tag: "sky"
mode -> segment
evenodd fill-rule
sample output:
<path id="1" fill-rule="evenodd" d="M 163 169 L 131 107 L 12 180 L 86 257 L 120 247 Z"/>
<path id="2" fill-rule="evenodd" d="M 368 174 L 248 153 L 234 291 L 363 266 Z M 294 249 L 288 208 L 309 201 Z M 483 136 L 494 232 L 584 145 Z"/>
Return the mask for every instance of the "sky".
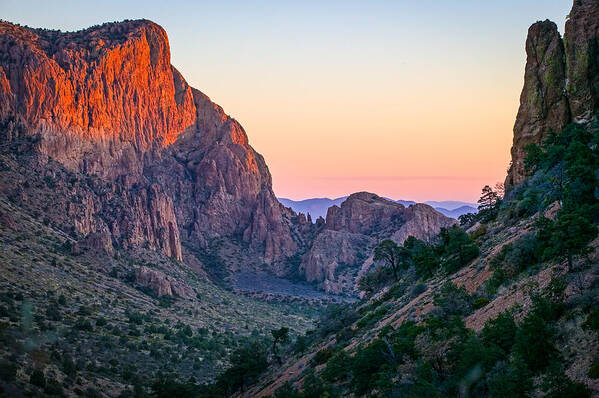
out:
<path id="1" fill-rule="evenodd" d="M 526 31 L 533 22 L 550 18 L 562 31 L 572 0 L 526 0 L 316 1 L 94 1 L 52 1 L 0 0 L 0 18 L 23 25 L 73 31 L 104 22 L 143 18 L 155 21 L 168 32 L 172 63 L 192 86 L 201 90 L 244 126 L 253 147 L 267 159 L 276 196 L 297 199 L 316 197 L 340 197 L 356 191 L 370 191 L 386 197 L 409 200 L 452 200 L 476 201 L 483 185 L 503 181 L 509 164 L 512 133 L 524 76 Z"/>

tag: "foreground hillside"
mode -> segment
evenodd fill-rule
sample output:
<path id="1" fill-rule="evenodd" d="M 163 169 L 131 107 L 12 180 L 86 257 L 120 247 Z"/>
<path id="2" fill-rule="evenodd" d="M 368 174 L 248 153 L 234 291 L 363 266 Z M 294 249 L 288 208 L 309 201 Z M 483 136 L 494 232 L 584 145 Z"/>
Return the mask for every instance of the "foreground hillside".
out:
<path id="1" fill-rule="evenodd" d="M 107 253 L 101 248 L 96 249 L 77 245 L 71 237 L 49 223 L 28 214 L 5 198 L 0 197 L 0 335 L 0 387 L 6 396 L 31 396 L 46 395 L 127 396 L 127 391 L 143 397 L 150 391 L 149 387 L 160 374 L 174 374 L 183 379 L 195 378 L 199 383 L 209 381 L 228 366 L 228 353 L 249 338 L 265 337 L 282 325 L 290 328 L 292 334 L 304 332 L 310 325 L 320 305 L 292 298 L 267 301 L 237 295 L 208 282 L 181 263 L 147 250 L 128 252 L 117 250 Z"/>
<path id="2" fill-rule="evenodd" d="M 568 126 L 561 134 L 550 136 L 542 145 L 527 147 L 527 169 L 532 175 L 516 186 L 512 186 L 503 201 L 491 190 L 483 190 L 483 197 L 488 199 L 479 214 L 461 218 L 463 229 L 455 227 L 444 230 L 433 244 L 409 238 L 399 250 L 403 254 L 397 279 L 387 268 L 380 268 L 364 276 L 360 285 L 368 297 L 357 304 L 331 308 L 322 316 L 318 326 L 287 351 L 288 359 L 283 365 L 272 367 L 247 390 L 240 386 L 236 396 L 312 397 L 331 396 L 415 397 L 475 396 L 480 397 L 599 397 L 599 240 L 597 236 L 599 220 L 598 182 L 599 154 L 599 126 L 595 122 Z"/>

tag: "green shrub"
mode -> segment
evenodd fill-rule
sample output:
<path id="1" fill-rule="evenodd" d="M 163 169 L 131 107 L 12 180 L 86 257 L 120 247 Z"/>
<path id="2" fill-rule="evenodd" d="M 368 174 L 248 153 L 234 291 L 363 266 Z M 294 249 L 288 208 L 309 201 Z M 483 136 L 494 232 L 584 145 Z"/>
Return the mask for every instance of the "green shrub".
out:
<path id="1" fill-rule="evenodd" d="M 599 361 L 597 361 L 592 364 L 587 374 L 588 377 L 592 379 L 599 379 Z"/>
<path id="2" fill-rule="evenodd" d="M 470 237 L 467 233 L 457 226 L 454 226 L 449 228 L 443 228 L 439 235 L 441 239 L 442 243 L 437 249 L 441 254 L 443 258 L 442 265 L 446 273 L 450 274 L 455 272 L 460 269 L 474 259 L 479 255 L 479 248 Z"/>
<path id="3" fill-rule="evenodd" d="M 312 361 L 315 365 L 320 365 L 325 363 L 333 356 L 334 352 L 334 348 L 332 347 L 328 347 L 320 350 L 313 356 Z"/>
<path id="4" fill-rule="evenodd" d="M 480 237 L 485 235 L 487 233 L 487 229 L 485 225 L 480 225 L 475 231 L 470 234 L 470 238 L 474 240 L 475 240 Z"/>
<path id="5" fill-rule="evenodd" d="M 553 343 L 555 332 L 554 328 L 549 324 L 539 315 L 533 312 L 525 318 L 516 333 L 514 348 L 527 365 L 532 372 L 537 373 L 543 370 L 550 362 L 554 358 L 559 354 Z"/>
<path id="6" fill-rule="evenodd" d="M 343 350 L 341 350 L 334 355 L 326 362 L 326 367 L 322 373 L 323 379 L 330 382 L 334 382 L 348 378 L 350 375 L 349 369 L 350 371 L 352 364 L 352 358 Z"/>
<path id="7" fill-rule="evenodd" d="M 446 318 L 458 315 L 459 317 L 470 313 L 472 308 L 472 298 L 463 287 L 457 287 L 453 282 L 449 281 L 444 284 L 439 294 L 434 297 L 434 304 L 439 309 L 441 317 Z"/>
<path id="8" fill-rule="evenodd" d="M 591 398 L 591 390 L 583 383 L 572 381 L 564 372 L 563 367 L 559 362 L 555 361 L 550 365 L 546 374 L 542 379 L 541 388 L 545 393 L 547 398 Z"/>
<path id="9" fill-rule="evenodd" d="M 46 309 L 46 318 L 52 321 L 60 321 L 62 318 L 59 307 L 58 307 L 57 303 L 53 302 L 51 302 Z"/>
<path id="10" fill-rule="evenodd" d="M 274 398 L 304 398 L 304 394 L 303 394 L 296 389 L 289 381 L 287 381 L 280 387 L 275 391 Z"/>
<path id="11" fill-rule="evenodd" d="M 410 293 L 411 297 L 416 297 L 423 293 L 427 290 L 427 285 L 423 283 L 419 283 L 413 287 Z"/>
<path id="12" fill-rule="evenodd" d="M 518 358 L 507 363 L 503 362 L 498 362 L 491 372 L 487 376 L 487 384 L 489 392 L 489 396 L 493 398 L 503 398 L 507 397 L 514 398 L 525 398 L 529 397 L 529 393 L 533 387 L 533 383 L 531 375 L 525 364 Z"/>
<path id="13" fill-rule="evenodd" d="M 476 310 L 484 307 L 490 303 L 490 301 L 488 298 L 484 297 L 479 297 L 475 299 L 472 305 L 473 309 L 475 309 Z"/>
<path id="14" fill-rule="evenodd" d="M 62 365 L 62 371 L 68 376 L 72 378 L 74 378 L 75 377 L 77 372 L 77 368 L 75 364 L 70 356 L 65 354 L 64 356 L 63 354 Z"/>
<path id="15" fill-rule="evenodd" d="M 590 312 L 582 326 L 585 329 L 597 331 L 599 331 L 599 308 L 595 308 Z"/>
<path id="16" fill-rule="evenodd" d="M 76 328 L 74 329 L 85 331 L 89 331 L 89 332 L 93 331 L 93 327 L 90 321 L 87 319 L 83 317 L 79 317 L 76 322 L 74 327 Z"/>
<path id="17" fill-rule="evenodd" d="M 42 369 L 35 369 L 30 376 L 30 383 L 43 389 L 46 385 L 46 381 L 44 373 Z"/>
<path id="18" fill-rule="evenodd" d="M 63 396 L 63 388 L 61 384 L 58 381 L 54 380 L 47 380 L 46 385 L 44 389 L 44 392 L 49 395 Z"/>
<path id="19" fill-rule="evenodd" d="M 501 268 L 497 268 L 499 269 L 495 269 L 491 277 L 487 281 L 485 285 L 485 289 L 489 294 L 493 294 L 497 293 L 498 289 L 502 285 L 507 281 L 507 277 L 505 271 Z"/>
<path id="20" fill-rule="evenodd" d="M 388 348 L 384 342 L 380 340 L 375 340 L 365 348 L 357 351 L 351 365 L 352 378 L 351 383 L 352 388 L 358 396 L 362 396 L 373 389 L 377 383 L 380 372 L 385 370 L 387 363 L 384 353 L 388 352 Z"/>
<path id="21" fill-rule="evenodd" d="M 3 359 L 1 360 L 0 361 L 0 379 L 6 382 L 11 382 L 15 380 L 17 372 L 17 366 L 13 363 L 7 360 Z"/>
<path id="22" fill-rule="evenodd" d="M 514 344 L 516 335 L 517 327 L 512 314 L 506 311 L 500 314 L 496 317 L 487 321 L 481 332 L 481 336 L 486 344 L 494 344 L 500 348 L 506 353 L 510 352 Z"/>

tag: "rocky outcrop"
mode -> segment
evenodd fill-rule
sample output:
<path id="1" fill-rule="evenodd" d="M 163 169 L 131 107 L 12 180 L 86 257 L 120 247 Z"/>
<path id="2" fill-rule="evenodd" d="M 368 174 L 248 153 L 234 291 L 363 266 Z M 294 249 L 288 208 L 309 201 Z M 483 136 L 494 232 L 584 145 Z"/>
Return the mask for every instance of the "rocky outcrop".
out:
<path id="1" fill-rule="evenodd" d="M 524 166 L 525 146 L 531 143 L 541 143 L 551 131 L 558 132 L 570 122 L 584 123 L 594 118 L 599 107 L 599 3 L 595 0 L 574 0 L 573 7 L 568 19 L 563 40 L 560 36 L 556 24 L 550 21 L 537 22 L 530 27 L 526 43 L 527 62 L 525 70 L 524 85 L 520 100 L 520 105 L 514 129 L 511 166 L 506 179 L 506 187 L 509 188 L 523 181 L 527 174 Z"/>
<path id="2" fill-rule="evenodd" d="M 334 206 L 330 207 L 327 212 L 326 223 L 326 228 L 337 231 L 341 231 L 359 234 L 374 234 L 397 230 L 405 222 L 404 217 L 405 206 L 381 198 L 375 194 L 364 192 L 351 194 L 340 206 Z"/>
<path id="3" fill-rule="evenodd" d="M 127 189 L 120 184 L 107 181 L 97 177 L 73 172 L 62 165 L 33 150 L 30 145 L 19 141 L 0 141 L 0 194 L 31 214 L 37 214 L 44 223 L 50 223 L 80 241 L 78 247 L 108 254 L 112 254 L 114 247 L 129 249 L 139 247 L 159 251 L 179 261 L 183 258 L 173 203 L 159 185 L 138 186 Z"/>
<path id="4" fill-rule="evenodd" d="M 435 210 L 431 206 L 424 204 L 414 204 L 406 208 L 403 216 L 405 223 L 396 231 L 391 235 L 391 239 L 398 243 L 403 243 L 409 236 L 413 236 L 423 241 L 427 242 L 439 234 L 442 228 L 447 228 L 457 223 L 455 219 L 450 218 Z"/>
<path id="5" fill-rule="evenodd" d="M 575 0 L 565 27 L 564 39 L 567 62 L 567 92 L 573 122 L 586 122 L 595 116 L 599 108 L 599 2 L 595 0 Z"/>
<path id="6" fill-rule="evenodd" d="M 330 230 L 325 230 L 316 237 L 309 252 L 303 257 L 300 269 L 308 282 L 319 284 L 321 289 L 329 293 L 338 294 L 351 293 L 357 271 L 366 258 L 368 254 L 377 243 L 376 239 L 366 235 Z"/>
<path id="7" fill-rule="evenodd" d="M 18 141 L 22 135 L 35 138 L 35 151 L 52 158 L 76 173 L 98 176 L 115 187 L 115 191 L 102 195 L 91 195 L 86 191 L 79 192 L 81 199 L 66 207 L 75 230 L 85 236 L 109 231 L 114 244 L 122 247 L 145 246 L 158 249 L 172 257 L 181 260 L 181 240 L 195 251 L 211 250 L 211 242 L 218 238 L 232 239 L 250 248 L 246 253 L 269 263 L 282 262 L 297 251 L 297 244 L 291 236 L 289 223 L 273 193 L 270 173 L 263 158 L 250 147 L 244 128 L 205 95 L 189 86 L 175 68 L 171 66 L 168 39 L 163 29 L 151 21 L 140 20 L 105 24 L 77 32 L 63 32 L 21 27 L 0 21 L 0 119 L 3 137 L 8 141 Z M 105 211 L 116 199 L 130 209 L 110 215 Z"/>
<path id="8" fill-rule="evenodd" d="M 524 164 L 525 153 L 524 149 L 527 144 L 542 142 L 551 131 L 559 131 L 568 123 L 570 115 L 566 93 L 566 72 L 564 47 L 555 23 L 547 20 L 543 22 L 537 22 L 529 28 L 526 44 L 527 59 L 525 71 L 524 86 L 520 99 L 520 104 L 514 129 L 514 138 L 512 150 L 512 163 L 507 182 L 508 186 L 520 183 L 526 174 Z"/>
<path id="9" fill-rule="evenodd" d="M 382 239 L 391 238 L 400 245 L 409 235 L 428 242 L 437 235 L 442 228 L 452 226 L 456 221 L 443 215 L 426 204 L 417 204 L 407 207 L 367 192 L 361 192 L 350 195 L 340 206 L 329 207 L 324 228 L 315 238 L 310 248 L 302 258 L 300 270 L 308 281 L 317 283 L 320 288 L 330 293 L 341 294 L 353 294 L 358 274 L 363 273 L 372 265 L 371 256 L 374 248 Z"/>
<path id="10" fill-rule="evenodd" d="M 181 131 L 194 123 L 196 114 L 191 89 L 170 64 L 170 52 L 166 32 L 156 24 L 145 20 L 106 24 L 76 32 L 66 32 L 24 28 L 0 21 L 0 52 L 4 56 L 0 65 L 0 117 L 20 115 L 32 131 L 42 135 L 40 150 L 70 167 L 110 177 L 140 172 L 140 167 L 132 167 L 142 152 L 156 146 L 163 146 L 173 143 Z"/>
<path id="11" fill-rule="evenodd" d="M 161 271 L 149 268 L 145 266 L 141 266 L 136 270 L 134 275 L 136 284 L 151 289 L 157 297 L 166 296 L 176 296 L 181 298 L 190 299 L 194 297 L 195 293 L 192 288 L 184 282 L 173 277 L 166 275 Z"/>

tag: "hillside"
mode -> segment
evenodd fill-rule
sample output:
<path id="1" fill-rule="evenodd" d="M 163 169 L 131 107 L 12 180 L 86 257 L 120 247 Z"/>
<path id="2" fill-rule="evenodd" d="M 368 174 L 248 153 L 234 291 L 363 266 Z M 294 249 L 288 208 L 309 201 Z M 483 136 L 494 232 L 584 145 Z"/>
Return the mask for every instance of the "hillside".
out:
<path id="1" fill-rule="evenodd" d="M 266 335 L 273 329 L 285 325 L 295 333 L 302 333 L 309 327 L 320 308 L 319 303 L 292 298 L 265 301 L 239 295 L 208 282 L 192 270 L 169 258 L 147 250 L 132 252 L 113 250 L 107 253 L 103 247 L 86 247 L 78 243 L 50 222 L 39 221 L 4 198 L 0 198 L 0 263 L 3 269 L 0 284 L 0 386 L 6 397 L 44 394 L 75 396 L 85 394 L 116 396 L 129 390 L 142 391 L 152 383 L 157 372 L 174 372 L 187 379 L 192 376 L 200 382 L 210 381 L 227 367 L 227 353 L 253 335 Z M 45 373 L 44 381 L 33 381 L 33 370 Z"/>
<path id="2" fill-rule="evenodd" d="M 400 246 L 384 243 L 399 259 L 382 256 L 382 265 L 361 277 L 359 284 L 365 299 L 353 304 L 331 307 L 321 317 L 317 328 L 286 348 L 287 360 L 280 366 L 272 366 L 248 387 L 232 384 L 237 396 L 292 398 L 329 396 L 418 397 L 472 396 L 481 397 L 599 397 L 599 240 L 598 236 L 599 214 L 599 121 L 595 104 L 597 71 L 595 63 L 599 2 L 588 0 L 575 0 L 563 40 L 551 21 L 539 22 L 530 27 L 526 48 L 528 56 L 522 97 L 514 132 L 513 162 L 507 180 L 507 195 L 503 198 L 485 186 L 481 198 L 481 212 L 461 219 L 461 227 L 446 228 L 431 241 L 409 238 Z M 219 385 L 199 391 L 200 396 L 213 396 Z M 398 276 L 389 268 L 398 264 Z M 551 85 L 569 85 L 558 89 Z"/>
<path id="3" fill-rule="evenodd" d="M 463 229 L 455 227 L 442 231 L 437 240 L 427 243 L 416 239 L 408 240 L 401 246 L 405 253 L 397 280 L 387 268 L 381 268 L 363 276 L 359 286 L 367 296 L 356 304 L 330 307 L 321 317 L 317 328 L 288 348 L 284 365 L 272 367 L 246 391 L 235 396 L 267 397 L 372 396 L 381 397 L 452 396 L 501 397 L 593 397 L 599 395 L 599 240 L 598 168 L 599 164 L 599 123 L 593 122 L 568 125 L 560 134 L 552 135 L 540 145 L 528 148 L 526 160 L 529 177 L 511 188 L 510 194 L 502 200 L 496 196 L 478 215 L 464 219 Z M 562 176 L 557 185 L 555 175 Z"/>

